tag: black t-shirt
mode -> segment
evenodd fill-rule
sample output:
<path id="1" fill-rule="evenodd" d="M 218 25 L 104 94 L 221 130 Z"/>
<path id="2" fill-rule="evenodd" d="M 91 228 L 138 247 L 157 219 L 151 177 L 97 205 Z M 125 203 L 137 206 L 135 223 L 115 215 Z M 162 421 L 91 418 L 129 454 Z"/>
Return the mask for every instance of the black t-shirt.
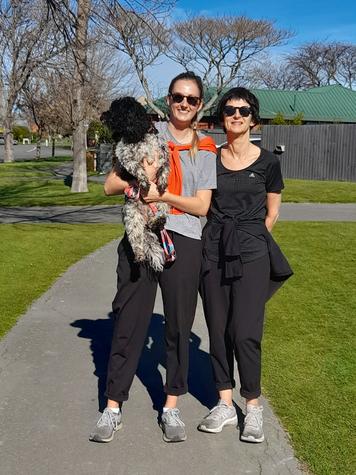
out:
<path id="1" fill-rule="evenodd" d="M 215 217 L 221 222 L 227 217 L 239 220 L 255 220 L 264 222 L 266 214 L 266 198 L 268 192 L 279 192 L 284 188 L 279 159 L 272 153 L 262 148 L 260 155 L 251 165 L 244 169 L 236 171 L 225 168 L 221 161 L 221 150 L 219 150 L 217 158 L 217 189 L 213 190 L 212 201 L 208 216 L 208 222 L 204 230 L 204 241 L 208 256 L 211 260 L 218 261 L 221 254 L 220 248 L 221 244 L 220 234 L 214 225 Z M 249 262 L 264 256 L 267 252 L 266 240 L 261 236 L 257 236 L 248 233 L 246 226 L 240 231 L 237 224 L 238 235 L 241 251 L 242 262 Z"/>

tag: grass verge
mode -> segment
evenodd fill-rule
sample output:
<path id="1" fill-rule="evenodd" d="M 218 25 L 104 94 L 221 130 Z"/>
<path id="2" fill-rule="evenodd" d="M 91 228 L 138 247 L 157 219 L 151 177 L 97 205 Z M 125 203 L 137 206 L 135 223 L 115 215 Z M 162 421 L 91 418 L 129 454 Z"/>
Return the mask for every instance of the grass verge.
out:
<path id="1" fill-rule="evenodd" d="M 33 301 L 49 288 L 54 281 L 71 265 L 83 257 L 121 234 L 123 230 L 122 225 L 92 224 L 80 224 L 76 225 L 62 224 L 38 224 L 34 225 L 26 224 L 20 225 L 2 224 L 0 228 L 0 234 L 2 238 L 0 253 L 1 268 L 0 273 L 1 302 L 0 327 L 0 337 L 4 335 L 15 323 L 19 317 Z"/>
<path id="2" fill-rule="evenodd" d="M 65 206 L 110 205 L 114 205 L 123 202 L 123 198 L 118 196 L 105 196 L 102 183 L 88 182 L 89 191 L 86 193 L 71 193 L 70 185 L 71 185 L 70 177 L 65 175 L 65 171 L 57 173 L 63 166 L 68 165 L 68 160 L 59 157 L 55 159 L 0 164 L 0 202 L 2 206 L 48 206 L 61 205 Z"/>
<path id="3" fill-rule="evenodd" d="M 352 182 L 330 181 L 305 180 L 291 179 L 285 179 L 285 188 L 283 191 L 283 201 L 288 202 L 303 203 L 307 202 L 314 203 L 356 203 L 356 183 Z"/>
<path id="4" fill-rule="evenodd" d="M 356 293 L 354 289 L 354 279 L 356 267 L 356 251 L 354 241 L 356 233 L 356 223 L 294 223 L 278 223 L 274 234 L 291 263 L 295 274 L 268 304 L 264 343 L 263 385 L 265 393 L 290 434 L 298 456 L 309 465 L 313 473 L 322 475 L 333 474 L 356 474 L 354 437 L 356 414 L 354 401 L 356 396 L 355 379 L 355 333 Z"/>
<path id="5" fill-rule="evenodd" d="M 56 159 L 0 164 L 0 201 L 2 206 L 40 206 L 63 205 L 101 205 L 123 203 L 122 197 L 104 196 L 103 185 L 100 183 L 88 182 L 89 193 L 70 193 L 70 180 L 64 176 L 58 176 L 55 171 L 62 165 L 68 164 L 70 157 L 57 157 Z M 283 192 L 283 201 L 301 203 L 305 202 L 318 203 L 356 203 L 356 183 L 350 182 L 303 180 L 285 179 L 286 188 Z"/>

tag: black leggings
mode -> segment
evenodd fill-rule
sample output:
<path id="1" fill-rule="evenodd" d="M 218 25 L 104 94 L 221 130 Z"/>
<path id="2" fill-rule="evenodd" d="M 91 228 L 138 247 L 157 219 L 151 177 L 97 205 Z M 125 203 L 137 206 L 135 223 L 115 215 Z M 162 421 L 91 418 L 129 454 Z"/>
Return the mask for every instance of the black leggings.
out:
<path id="1" fill-rule="evenodd" d="M 210 342 L 210 352 L 217 390 L 232 389 L 235 385 L 234 376 L 234 352 L 237 362 L 241 385 L 240 392 L 243 398 L 252 399 L 256 398 L 260 395 L 261 363 L 261 343 L 263 331 L 264 311 L 268 293 L 270 274 L 270 267 L 269 256 L 267 255 L 259 259 L 243 265 L 243 276 L 233 281 L 224 281 L 222 270 L 218 263 L 210 262 L 210 270 L 202 275 L 201 286 L 201 292 L 206 320 L 209 332 Z"/>
<path id="2" fill-rule="evenodd" d="M 117 291 L 113 304 L 113 311 L 115 315 L 114 331 L 108 369 L 106 396 L 110 399 L 119 402 L 127 400 L 129 395 L 129 391 L 135 374 L 146 337 L 154 306 L 158 282 L 161 287 L 165 317 L 166 368 L 167 372 L 165 389 L 168 394 L 177 396 L 187 392 L 187 384 L 189 353 L 189 339 L 196 309 L 201 261 L 201 241 L 183 236 L 172 232 L 171 234 L 177 254 L 176 261 L 166 266 L 162 273 L 156 274 L 145 266 L 134 263 L 132 249 L 125 235 L 118 247 L 119 261 L 117 269 Z"/>

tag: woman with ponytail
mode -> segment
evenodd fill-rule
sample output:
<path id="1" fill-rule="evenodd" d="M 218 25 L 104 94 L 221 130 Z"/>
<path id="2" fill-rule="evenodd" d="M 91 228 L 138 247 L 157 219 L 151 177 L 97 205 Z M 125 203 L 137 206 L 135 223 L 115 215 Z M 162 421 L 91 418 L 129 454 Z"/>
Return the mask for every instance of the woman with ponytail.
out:
<path id="1" fill-rule="evenodd" d="M 168 144 L 170 151 L 170 174 L 168 188 L 163 194 L 159 194 L 155 182 L 155 163 L 145 166 L 152 183 L 145 200 L 149 203 L 164 202 L 171 206 L 165 227 L 175 249 L 177 259 L 167 264 L 162 272 L 156 273 L 141 264 L 135 263 L 127 237 L 122 238 L 118 251 L 119 256 L 117 292 L 113 304 L 115 323 L 111 353 L 109 362 L 106 393 L 108 404 L 89 439 L 100 443 L 112 441 L 115 432 L 121 427 L 121 404 L 128 399 L 130 389 L 144 344 L 153 311 L 158 283 L 161 288 L 165 314 L 166 376 L 166 399 L 161 418 L 163 438 L 166 442 L 180 442 L 186 439 L 185 426 L 177 407 L 178 397 L 187 392 L 189 339 L 196 309 L 202 253 L 200 216 L 206 215 L 210 205 L 212 191 L 216 186 L 216 147 L 211 138 L 203 136 L 195 130 L 194 124 L 203 105 L 203 86 L 200 78 L 191 72 L 185 72 L 174 78 L 171 82 L 166 100 L 170 111 L 170 122 L 160 124 L 159 134 Z M 107 177 L 104 192 L 108 195 L 122 194 L 131 183 L 115 169 Z"/>

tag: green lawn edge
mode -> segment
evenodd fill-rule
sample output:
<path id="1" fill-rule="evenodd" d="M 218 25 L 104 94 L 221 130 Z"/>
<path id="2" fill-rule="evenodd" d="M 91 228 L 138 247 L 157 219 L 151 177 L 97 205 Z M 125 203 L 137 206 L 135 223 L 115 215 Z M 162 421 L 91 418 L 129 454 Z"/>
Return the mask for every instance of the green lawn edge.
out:
<path id="1" fill-rule="evenodd" d="M 102 183 L 88 181 L 88 193 L 72 193 L 70 188 L 71 180 L 69 176 L 56 176 L 55 169 L 70 164 L 69 158 L 57 157 L 53 159 L 48 159 L 37 161 L 16 162 L 8 164 L 0 163 L 0 200 L 1 206 L 9 207 L 14 206 L 73 206 L 108 205 L 123 204 L 123 196 L 105 196 Z M 356 183 L 352 182 L 285 179 L 285 188 L 282 194 L 282 201 L 286 203 L 356 203 Z"/>
<path id="2" fill-rule="evenodd" d="M 356 269 L 356 252 L 354 244 L 356 222 L 333 223 L 321 222 L 279 222 L 273 232 L 274 236 L 287 256 L 294 271 L 294 275 L 271 300 L 267 306 L 263 347 L 263 393 L 269 400 L 275 412 L 290 435 L 297 457 L 307 465 L 315 475 L 335 474 L 350 475 L 356 473 L 355 451 L 353 441 L 356 416 L 354 401 L 356 395 L 354 354 L 356 327 L 355 321 L 356 305 L 356 295 L 352 278 Z"/>
<path id="3" fill-rule="evenodd" d="M 123 232 L 123 225 L 97 224 L 0 224 L 0 231 L 2 239 L 2 244 L 0 248 L 0 260 L 2 264 L 0 275 L 1 301 L 0 330 L 0 338 L 6 334 L 26 311 L 29 306 L 38 298 L 72 265 L 76 262 L 115 238 L 119 239 Z"/>

